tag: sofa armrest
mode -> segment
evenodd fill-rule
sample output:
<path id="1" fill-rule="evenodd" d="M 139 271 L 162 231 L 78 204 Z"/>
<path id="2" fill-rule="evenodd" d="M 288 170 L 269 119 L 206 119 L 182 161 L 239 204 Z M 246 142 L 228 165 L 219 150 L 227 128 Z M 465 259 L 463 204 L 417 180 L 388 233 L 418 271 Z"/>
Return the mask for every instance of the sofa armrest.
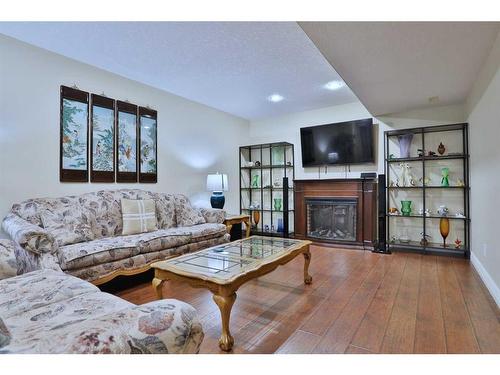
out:
<path id="1" fill-rule="evenodd" d="M 226 216 L 226 212 L 222 209 L 206 208 L 202 207 L 204 208 L 197 208 L 197 209 L 202 215 L 207 223 L 215 223 L 222 224 L 224 221 Z"/>
<path id="2" fill-rule="evenodd" d="M 13 241 L 6 239 L 0 239 L 0 280 L 12 277 L 17 275 L 17 264 L 15 252 L 15 245 L 16 245 Z"/>
<path id="3" fill-rule="evenodd" d="M 35 225 L 12 213 L 10 213 L 3 219 L 2 227 L 18 245 L 36 254 L 49 253 L 55 253 L 58 248 L 57 244 L 53 236 L 48 232 L 39 226 Z"/>

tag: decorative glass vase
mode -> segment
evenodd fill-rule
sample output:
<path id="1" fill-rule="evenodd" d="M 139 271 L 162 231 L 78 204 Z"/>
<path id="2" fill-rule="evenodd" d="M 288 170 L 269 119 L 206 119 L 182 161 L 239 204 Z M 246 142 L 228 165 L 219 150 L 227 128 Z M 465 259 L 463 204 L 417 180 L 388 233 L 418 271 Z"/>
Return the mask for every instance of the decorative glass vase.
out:
<path id="1" fill-rule="evenodd" d="M 448 237 L 450 229 L 450 222 L 448 218 L 444 217 L 443 216 L 440 220 L 440 233 L 443 238 L 443 247 L 445 248 L 447 247 L 446 242 L 446 238 Z"/>
<path id="2" fill-rule="evenodd" d="M 449 185 L 449 168 L 447 167 L 444 168 L 443 167 L 441 171 L 442 175 L 441 186 L 446 187 L 450 186 Z"/>
<path id="3" fill-rule="evenodd" d="M 255 210 L 254 212 L 253 210 L 253 219 L 255 226 L 256 227 L 257 227 L 260 220 L 260 211 Z"/>
<path id="4" fill-rule="evenodd" d="M 412 132 L 407 134 L 399 135 L 398 138 L 399 145 L 400 151 L 400 158 L 409 158 L 410 156 L 410 148 L 413 136 Z"/>
<path id="5" fill-rule="evenodd" d="M 259 174 L 258 176 L 257 174 L 253 176 L 252 181 L 252 185 L 251 183 L 252 188 L 259 188 L 260 184 L 259 183 Z"/>
<path id="6" fill-rule="evenodd" d="M 283 233 L 284 231 L 283 220 L 282 218 L 278 218 L 277 231 L 278 232 Z"/>
<path id="7" fill-rule="evenodd" d="M 282 199 L 280 198 L 274 198 L 274 209 L 277 211 L 281 211 L 282 209 Z"/>
<path id="8" fill-rule="evenodd" d="M 412 211 L 411 208 L 412 201 L 408 200 L 404 200 L 402 201 L 401 202 L 401 210 L 402 216 L 410 216 Z"/>

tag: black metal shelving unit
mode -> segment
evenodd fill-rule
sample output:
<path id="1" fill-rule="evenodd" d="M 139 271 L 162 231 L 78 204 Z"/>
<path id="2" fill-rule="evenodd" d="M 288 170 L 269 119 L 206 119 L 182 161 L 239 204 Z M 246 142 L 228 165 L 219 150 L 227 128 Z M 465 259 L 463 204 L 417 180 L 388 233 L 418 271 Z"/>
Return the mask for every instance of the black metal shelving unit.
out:
<path id="1" fill-rule="evenodd" d="M 293 216 L 293 181 L 295 177 L 294 160 L 294 145 L 287 142 L 276 142 L 239 147 L 240 183 L 240 212 L 251 216 L 252 227 L 251 234 L 281 237 L 288 237 L 293 236 L 294 229 Z M 274 198 L 279 196 L 282 200 L 282 210 L 276 210 L 274 206 Z M 252 186 L 252 180 L 256 173 L 259 177 L 259 187 Z M 280 217 L 283 221 L 283 231 L 278 233 L 277 222 Z M 260 215 L 259 223 L 255 226 L 254 211 L 258 211 Z M 259 203 L 259 208 L 251 208 L 252 203 Z M 282 185 L 278 187 L 274 183 L 278 178 Z M 247 165 L 256 162 L 260 165 Z M 269 229 L 265 230 L 267 224 Z"/>
<path id="2" fill-rule="evenodd" d="M 387 250 L 400 250 L 424 253 L 470 257 L 470 187 L 469 166 L 468 123 L 455 124 L 424 127 L 397 130 L 385 132 L 384 154 L 385 158 L 384 168 L 386 179 L 386 242 Z M 412 214 L 408 216 L 388 214 L 391 203 L 391 195 L 396 195 L 401 191 L 420 191 L 424 213 L 428 207 L 429 194 L 433 192 L 462 191 L 463 197 L 463 212 L 465 217 L 447 216 L 451 223 L 463 223 L 462 246 L 456 249 L 453 243 L 453 239 L 449 238 L 449 244 L 446 248 L 440 243 L 430 242 L 426 245 L 420 244 L 420 239 L 412 238 L 409 243 L 396 242 L 391 244 L 391 225 L 397 227 L 398 223 L 390 223 L 402 218 L 421 221 L 422 232 L 424 236 L 428 234 L 431 220 L 438 220 L 442 217 L 437 214 L 426 215 Z M 435 133 L 442 133 L 444 143 L 446 139 L 446 135 L 450 132 L 460 133 L 462 146 L 461 152 L 433 156 L 429 156 L 426 151 L 424 156 L 412 155 L 407 158 L 393 157 L 390 152 L 390 142 L 397 144 L 397 137 L 409 133 L 421 137 L 420 149 L 428 150 L 425 139 Z M 447 187 L 436 185 L 428 185 L 424 183 L 427 169 L 431 168 L 433 163 L 444 160 L 461 163 L 463 174 L 463 186 L 456 185 Z M 422 178 L 422 182 L 417 186 L 391 186 L 392 175 L 390 166 L 403 162 L 412 163 L 420 163 L 422 168 L 422 176 L 415 176 Z M 433 143 L 430 147 L 437 147 Z"/>

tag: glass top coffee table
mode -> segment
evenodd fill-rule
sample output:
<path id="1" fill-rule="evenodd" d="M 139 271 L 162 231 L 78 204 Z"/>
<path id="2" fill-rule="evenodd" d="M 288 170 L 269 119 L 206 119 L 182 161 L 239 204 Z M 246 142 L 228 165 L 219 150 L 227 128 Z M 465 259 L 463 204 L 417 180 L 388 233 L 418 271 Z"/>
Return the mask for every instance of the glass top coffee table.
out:
<path id="1" fill-rule="evenodd" d="M 209 289 L 213 294 L 213 299 L 220 309 L 222 322 L 222 330 L 219 345 L 222 350 L 231 351 L 234 341 L 229 330 L 229 322 L 231 309 L 236 299 L 236 292 L 240 286 L 246 282 L 271 272 L 279 266 L 287 263 L 302 253 L 305 259 L 304 270 L 304 280 L 305 284 L 311 284 L 312 278 L 308 272 L 311 256 L 309 248 L 311 241 L 259 236 L 254 236 L 225 244 L 219 245 L 171 259 L 154 263 L 150 266 L 155 270 L 153 286 L 159 299 L 163 298 L 162 291 L 162 283 L 168 280 L 179 280 L 188 282 L 191 286 Z"/>

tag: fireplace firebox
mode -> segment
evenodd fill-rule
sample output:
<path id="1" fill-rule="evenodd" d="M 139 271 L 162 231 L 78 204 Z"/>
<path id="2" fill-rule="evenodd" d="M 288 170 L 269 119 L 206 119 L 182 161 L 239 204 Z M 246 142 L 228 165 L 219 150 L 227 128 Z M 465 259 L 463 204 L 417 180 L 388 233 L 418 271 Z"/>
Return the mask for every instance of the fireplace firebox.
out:
<path id="1" fill-rule="evenodd" d="M 357 199 L 330 197 L 332 198 L 306 198 L 306 219 L 307 237 L 325 240 L 346 241 L 352 242 L 356 241 L 357 215 Z"/>

